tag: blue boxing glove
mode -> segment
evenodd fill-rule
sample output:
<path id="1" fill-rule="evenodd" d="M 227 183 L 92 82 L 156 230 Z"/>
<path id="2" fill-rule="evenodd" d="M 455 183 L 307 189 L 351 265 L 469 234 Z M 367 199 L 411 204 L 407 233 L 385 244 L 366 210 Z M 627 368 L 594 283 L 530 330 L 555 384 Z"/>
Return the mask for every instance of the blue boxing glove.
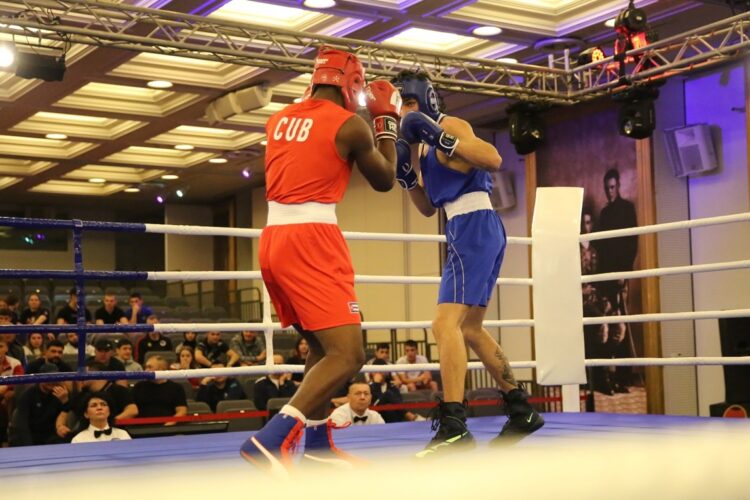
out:
<path id="1" fill-rule="evenodd" d="M 409 191 L 415 188 L 418 183 L 418 176 L 411 165 L 411 147 L 405 140 L 399 138 L 396 143 L 397 157 L 396 179 L 402 188 Z"/>
<path id="2" fill-rule="evenodd" d="M 454 153 L 459 141 L 456 137 L 447 133 L 431 118 L 423 113 L 414 111 L 407 114 L 401 121 L 401 132 L 405 140 L 411 144 L 422 142 L 430 146 L 434 146 L 437 150 L 441 151 L 450 157 Z"/>

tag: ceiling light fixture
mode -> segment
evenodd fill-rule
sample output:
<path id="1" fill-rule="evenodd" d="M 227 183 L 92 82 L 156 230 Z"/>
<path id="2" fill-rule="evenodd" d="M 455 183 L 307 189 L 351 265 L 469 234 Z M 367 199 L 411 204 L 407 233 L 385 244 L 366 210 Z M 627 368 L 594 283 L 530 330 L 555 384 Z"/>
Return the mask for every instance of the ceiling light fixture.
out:
<path id="1" fill-rule="evenodd" d="M 156 89 L 167 89 L 173 87 L 173 83 L 169 81 L 163 80 L 152 80 L 154 81 L 149 81 L 147 84 L 148 87 Z"/>
<path id="2" fill-rule="evenodd" d="M 164 196 L 161 195 L 157 195 L 155 199 L 158 204 L 162 204 L 166 201 L 165 200 Z"/>
<path id="3" fill-rule="evenodd" d="M 302 3 L 306 7 L 316 9 L 325 9 L 334 7 L 336 4 L 336 0 L 306 0 Z"/>
<path id="4" fill-rule="evenodd" d="M 244 168 L 242 171 L 242 176 L 247 179 L 249 179 L 252 175 L 252 171 L 249 170 L 249 168 Z"/>
<path id="5" fill-rule="evenodd" d="M 185 194 L 184 190 L 178 189 L 175 192 L 176 196 L 179 198 L 183 198 Z"/>
<path id="6" fill-rule="evenodd" d="M 164 180 L 174 180 L 179 179 L 179 176 L 174 174 L 166 174 L 161 176 L 161 178 Z"/>
<path id="7" fill-rule="evenodd" d="M 4 43 L 0 43 L 0 67 L 4 68 L 12 66 L 14 63 L 16 58 L 16 54 L 15 50 L 12 45 Z"/>
<path id="8" fill-rule="evenodd" d="M 501 58 L 497 59 L 497 62 L 502 63 L 518 64 L 518 59 L 510 57 L 503 57 L 505 58 Z"/>
<path id="9" fill-rule="evenodd" d="M 131 187 L 124 189 L 124 192 L 127 193 L 136 193 L 140 192 L 140 189 L 136 187 Z"/>
<path id="10" fill-rule="evenodd" d="M 102 184 L 106 183 L 106 179 L 102 178 L 90 178 L 88 181 L 91 183 L 98 184 Z"/>
<path id="11" fill-rule="evenodd" d="M 260 142 L 260 145 L 265 146 L 266 146 L 268 142 L 267 141 L 266 139 L 265 139 Z"/>
<path id="12" fill-rule="evenodd" d="M 61 133 L 49 133 L 44 136 L 48 139 L 59 140 L 63 140 L 68 138 L 69 137 L 65 134 Z"/>
<path id="13" fill-rule="evenodd" d="M 228 162 L 229 161 L 225 158 L 212 158 L 208 160 L 209 163 L 216 164 L 224 164 Z"/>
<path id="14" fill-rule="evenodd" d="M 502 33 L 502 29 L 498 27 L 494 26 L 479 26 L 472 29 L 472 34 L 479 36 L 494 36 Z"/>
<path id="15" fill-rule="evenodd" d="M 185 144 L 178 144 L 174 146 L 174 149 L 182 151 L 189 151 L 194 149 L 194 147 L 193 145 Z"/>

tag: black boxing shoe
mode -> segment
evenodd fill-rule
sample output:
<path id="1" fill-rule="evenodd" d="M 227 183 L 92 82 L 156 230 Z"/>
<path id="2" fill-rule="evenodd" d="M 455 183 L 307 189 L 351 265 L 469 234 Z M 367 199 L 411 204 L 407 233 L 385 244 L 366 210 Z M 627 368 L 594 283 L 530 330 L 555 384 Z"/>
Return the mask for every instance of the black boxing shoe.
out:
<path id="1" fill-rule="evenodd" d="M 520 388 L 517 388 L 503 394 L 504 405 L 508 419 L 498 435 L 490 441 L 490 446 L 506 445 L 515 443 L 541 428 L 545 423 L 543 417 L 535 411 L 528 401 L 528 394 Z"/>
<path id="2" fill-rule="evenodd" d="M 459 451 L 466 451 L 472 449 L 477 445 L 473 436 L 469 431 L 466 424 L 466 404 L 454 402 L 444 402 L 438 399 L 438 406 L 431 411 L 432 422 L 432 430 L 437 431 L 435 435 L 424 449 L 415 456 L 420 459 L 426 459 Z"/>

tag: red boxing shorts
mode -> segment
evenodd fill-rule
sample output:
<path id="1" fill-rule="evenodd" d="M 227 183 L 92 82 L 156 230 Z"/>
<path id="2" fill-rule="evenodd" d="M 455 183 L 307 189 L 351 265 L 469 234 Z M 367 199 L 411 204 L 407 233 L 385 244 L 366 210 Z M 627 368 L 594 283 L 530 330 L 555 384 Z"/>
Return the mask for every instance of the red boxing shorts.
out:
<path id="1" fill-rule="evenodd" d="M 348 247 L 339 227 L 335 224 L 315 223 L 269 225 L 262 231 L 259 247 L 259 259 L 262 276 L 283 327 L 296 324 L 308 331 L 318 331 L 343 325 L 360 324 L 359 306 L 354 290 L 354 272 Z"/>

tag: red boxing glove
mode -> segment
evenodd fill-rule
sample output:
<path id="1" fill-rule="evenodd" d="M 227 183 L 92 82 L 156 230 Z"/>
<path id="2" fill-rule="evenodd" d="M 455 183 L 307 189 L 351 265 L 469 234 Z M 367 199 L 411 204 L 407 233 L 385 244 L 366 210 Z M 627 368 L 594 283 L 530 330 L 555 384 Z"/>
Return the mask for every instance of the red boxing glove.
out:
<path id="1" fill-rule="evenodd" d="M 396 141 L 398 134 L 398 120 L 402 104 L 402 100 L 399 92 L 388 80 L 378 80 L 369 84 L 365 89 L 365 96 L 367 108 L 370 114 L 373 118 L 376 139 L 390 139 Z"/>

